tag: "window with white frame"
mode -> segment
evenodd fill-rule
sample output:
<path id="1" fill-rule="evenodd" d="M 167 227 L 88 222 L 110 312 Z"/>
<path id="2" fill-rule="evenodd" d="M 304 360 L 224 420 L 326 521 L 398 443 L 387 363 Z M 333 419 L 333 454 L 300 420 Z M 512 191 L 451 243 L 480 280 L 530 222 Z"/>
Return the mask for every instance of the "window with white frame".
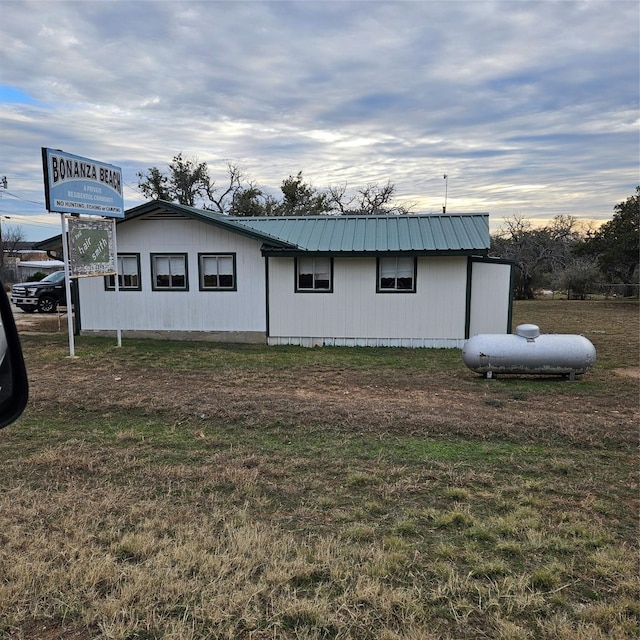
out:
<path id="1" fill-rule="evenodd" d="M 235 254 L 199 254 L 199 272 L 200 290 L 207 291 L 236 291 L 236 258 Z"/>
<path id="2" fill-rule="evenodd" d="M 394 256 L 392 257 L 384 257 L 378 258 L 377 271 L 378 271 L 377 284 L 377 292 L 416 292 L 416 257 L 410 257 Z"/>
<path id="3" fill-rule="evenodd" d="M 188 290 L 187 258 L 187 254 L 151 254 L 152 283 L 152 288 L 156 291 L 184 291 Z"/>
<path id="4" fill-rule="evenodd" d="M 298 257 L 296 260 L 296 291 L 301 292 L 331 292 L 333 287 L 332 258 L 321 256 L 319 257 Z"/>
<path id="5" fill-rule="evenodd" d="M 118 254 L 117 259 L 118 284 L 119 290 L 127 291 L 128 290 L 141 290 L 140 261 L 140 254 Z M 105 283 L 108 290 L 115 290 L 115 275 L 113 274 L 105 277 Z"/>

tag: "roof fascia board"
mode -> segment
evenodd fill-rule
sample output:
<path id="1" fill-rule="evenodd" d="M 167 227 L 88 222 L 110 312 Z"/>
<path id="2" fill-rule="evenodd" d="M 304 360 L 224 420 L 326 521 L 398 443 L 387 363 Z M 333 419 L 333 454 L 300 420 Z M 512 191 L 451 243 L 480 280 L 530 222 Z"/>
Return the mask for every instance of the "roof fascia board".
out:
<path id="1" fill-rule="evenodd" d="M 514 259 L 500 258 L 488 255 L 488 252 L 487 252 L 481 256 L 473 256 L 471 261 L 478 262 L 482 262 L 488 264 L 502 264 L 516 266 L 517 262 Z"/>
<path id="2" fill-rule="evenodd" d="M 352 257 L 411 256 L 437 257 L 452 256 L 468 256 L 487 257 L 489 249 L 449 250 L 417 250 L 371 251 L 314 251 L 283 249 L 263 245 L 261 248 L 262 255 L 266 257 L 290 257 L 307 256 Z"/>

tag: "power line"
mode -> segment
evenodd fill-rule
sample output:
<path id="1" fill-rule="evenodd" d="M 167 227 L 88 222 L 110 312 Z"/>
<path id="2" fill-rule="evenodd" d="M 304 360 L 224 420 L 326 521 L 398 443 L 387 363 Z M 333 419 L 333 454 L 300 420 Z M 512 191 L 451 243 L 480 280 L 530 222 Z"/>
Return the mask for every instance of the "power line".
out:
<path id="1" fill-rule="evenodd" d="M 5 190 L 3 193 L 5 193 L 22 201 L 24 201 L 30 203 L 39 205 L 44 207 L 44 203 L 27 199 L 20 196 L 11 192 Z"/>
<path id="2" fill-rule="evenodd" d="M 40 213 L 18 213 L 13 211 L 9 211 L 4 209 L 0 209 L 0 215 L 3 215 L 5 219 L 10 219 L 15 222 L 25 223 L 31 225 L 36 225 L 49 226 L 56 223 L 52 216 L 52 223 L 36 220 L 32 217 L 39 216 L 49 216 L 48 212 L 44 211 Z"/>

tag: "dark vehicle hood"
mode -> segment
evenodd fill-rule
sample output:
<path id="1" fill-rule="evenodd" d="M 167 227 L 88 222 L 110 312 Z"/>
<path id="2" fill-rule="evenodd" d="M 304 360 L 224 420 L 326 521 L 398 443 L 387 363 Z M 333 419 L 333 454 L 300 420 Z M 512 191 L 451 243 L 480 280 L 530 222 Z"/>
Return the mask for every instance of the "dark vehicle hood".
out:
<path id="1" fill-rule="evenodd" d="M 56 283 L 39 281 L 32 281 L 16 283 L 12 285 L 12 288 L 19 287 L 35 287 L 33 286 L 42 287 L 49 287 L 64 286 L 65 282 L 66 281 L 62 280 Z M 71 285 L 74 286 L 74 281 L 71 279 Z"/>
<path id="2" fill-rule="evenodd" d="M 46 282 L 36 281 L 30 281 L 26 282 L 16 283 L 11 286 L 13 287 L 28 287 L 39 286 L 43 287 L 47 286 L 50 287 L 54 287 L 60 285 L 64 285 L 64 281 L 57 283 Z"/>

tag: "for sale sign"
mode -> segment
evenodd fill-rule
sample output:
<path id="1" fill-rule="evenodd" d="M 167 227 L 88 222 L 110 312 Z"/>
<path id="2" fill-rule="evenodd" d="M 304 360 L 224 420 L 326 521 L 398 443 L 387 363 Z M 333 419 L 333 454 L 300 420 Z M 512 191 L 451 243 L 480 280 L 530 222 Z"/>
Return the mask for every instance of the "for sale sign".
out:
<path id="1" fill-rule="evenodd" d="M 42 153 L 45 188 L 45 194 L 47 209 L 52 212 L 85 214 L 116 218 L 124 218 L 124 203 L 122 191 L 122 172 L 119 167 L 56 150 L 46 148 L 42 148 Z"/>
<path id="2" fill-rule="evenodd" d="M 113 248 L 113 222 L 105 220 L 85 220 L 78 218 L 68 218 L 70 272 L 72 277 L 83 276 L 94 276 L 115 274 L 115 258 Z"/>

